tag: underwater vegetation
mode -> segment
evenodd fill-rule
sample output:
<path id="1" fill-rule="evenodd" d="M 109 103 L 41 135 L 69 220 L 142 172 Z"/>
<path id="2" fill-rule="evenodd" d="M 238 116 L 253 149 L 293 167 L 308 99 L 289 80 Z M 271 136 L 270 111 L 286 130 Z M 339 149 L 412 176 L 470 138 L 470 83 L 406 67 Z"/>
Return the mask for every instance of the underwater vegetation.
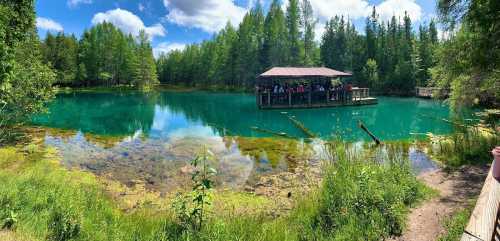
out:
<path id="1" fill-rule="evenodd" d="M 426 197 L 429 192 L 415 177 L 406 158 L 389 156 L 383 162 L 365 159 L 342 143 L 325 147 L 332 158 L 324 161 L 324 180 L 306 196 L 296 195 L 289 197 L 296 201 L 292 210 L 272 215 L 258 210 L 278 208 L 268 199 L 250 194 L 228 194 L 223 191 L 212 193 L 213 201 L 207 208 L 202 224 L 195 229 L 184 226 L 170 208 L 172 201 L 169 197 L 160 197 L 156 200 L 144 200 L 132 208 L 124 209 L 120 207 L 120 200 L 107 190 L 100 178 L 92 174 L 75 169 L 69 170 L 60 166 L 57 153 L 54 149 L 34 145 L 23 149 L 12 147 L 0 149 L 0 226 L 8 225 L 8 229 L 21 236 L 36 240 L 223 240 L 375 240 L 385 237 L 400 234 L 404 228 L 405 218 L 410 207 Z M 159 202 L 165 205 L 152 205 Z"/>

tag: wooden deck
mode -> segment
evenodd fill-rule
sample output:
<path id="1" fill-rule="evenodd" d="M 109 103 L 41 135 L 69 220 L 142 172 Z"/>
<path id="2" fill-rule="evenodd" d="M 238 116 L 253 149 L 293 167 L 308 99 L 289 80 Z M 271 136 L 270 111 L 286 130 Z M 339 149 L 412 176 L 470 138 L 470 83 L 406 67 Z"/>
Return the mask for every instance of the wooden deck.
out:
<path id="1" fill-rule="evenodd" d="M 302 100 L 298 102 L 297 96 L 293 97 L 291 93 L 278 95 L 267 92 L 261 93 L 257 93 L 256 98 L 257 105 L 261 109 L 291 109 L 314 108 L 321 108 L 332 107 L 349 106 L 372 105 L 379 103 L 376 97 L 370 97 L 369 88 L 358 88 L 353 88 L 349 99 L 337 100 L 330 100 L 333 95 L 330 91 L 320 92 L 306 92 L 302 94 Z M 281 99 L 281 102 L 275 103 L 276 98 Z M 316 95 L 316 99 L 312 97 Z"/>
<path id="2" fill-rule="evenodd" d="M 277 105 L 265 106 L 267 105 L 260 106 L 261 109 L 293 109 L 316 108 L 338 107 L 343 106 L 352 106 L 369 105 L 373 105 L 378 103 L 377 99 L 373 97 L 365 97 L 367 98 L 363 98 L 355 99 L 351 101 L 344 102 L 340 101 L 331 101 L 322 103 L 300 104 L 295 104 L 289 105 L 285 104 Z"/>
<path id="3" fill-rule="evenodd" d="M 500 241 L 500 216 L 499 212 L 500 196 L 500 182 L 493 178 L 492 173 L 491 169 L 485 181 L 484 185 L 468 224 L 465 229 L 461 241 Z"/>

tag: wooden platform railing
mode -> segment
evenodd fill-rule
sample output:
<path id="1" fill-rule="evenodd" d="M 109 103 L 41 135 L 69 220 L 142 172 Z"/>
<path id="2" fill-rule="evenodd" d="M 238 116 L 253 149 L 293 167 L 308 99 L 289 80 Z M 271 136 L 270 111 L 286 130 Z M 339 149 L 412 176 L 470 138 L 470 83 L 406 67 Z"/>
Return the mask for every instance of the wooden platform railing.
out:
<path id="1" fill-rule="evenodd" d="M 473 211 L 468 224 L 465 229 L 461 241 L 487 241 L 498 240 L 500 228 L 499 223 L 499 218 L 500 188 L 500 183 L 493 177 L 491 168 L 486 179 L 480 195 L 476 203 L 476 205 Z"/>
<path id="2" fill-rule="evenodd" d="M 416 96 L 418 97 L 422 97 L 431 98 L 435 96 L 437 94 L 441 96 L 448 96 L 449 94 L 449 90 L 437 87 L 416 87 Z"/>
<path id="3" fill-rule="evenodd" d="M 369 88 L 353 88 L 352 91 L 352 98 L 354 101 L 362 99 L 367 98 L 370 96 Z"/>

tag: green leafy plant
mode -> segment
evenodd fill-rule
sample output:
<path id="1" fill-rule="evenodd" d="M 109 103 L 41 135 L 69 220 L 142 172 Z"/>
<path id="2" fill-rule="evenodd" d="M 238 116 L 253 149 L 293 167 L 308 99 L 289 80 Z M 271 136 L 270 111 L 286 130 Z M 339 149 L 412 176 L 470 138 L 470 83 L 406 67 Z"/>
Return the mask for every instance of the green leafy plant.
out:
<path id="1" fill-rule="evenodd" d="M 214 186 L 214 178 L 217 172 L 214 168 L 210 167 L 209 162 L 215 160 L 214 154 L 209 150 L 204 147 L 200 155 L 199 155 L 191 161 L 191 165 L 195 168 L 191 176 L 192 184 L 192 189 L 190 193 L 184 194 L 178 194 L 173 204 L 176 215 L 182 225 L 190 227 L 195 230 L 200 230 L 203 226 L 206 217 L 207 209 L 211 204 L 211 200 L 210 193 Z"/>
<path id="2" fill-rule="evenodd" d="M 53 241 L 64 241 L 71 240 L 79 236 L 80 230 L 80 224 L 79 220 L 76 216 L 72 214 L 59 209 L 60 208 L 55 208 L 51 213 L 50 217 L 48 221 L 48 228 L 49 232 L 47 236 L 46 240 Z"/>
<path id="3" fill-rule="evenodd" d="M 3 220 L 2 229 L 13 229 L 18 221 L 17 216 L 17 214 L 12 211 L 10 211 L 9 215 Z"/>

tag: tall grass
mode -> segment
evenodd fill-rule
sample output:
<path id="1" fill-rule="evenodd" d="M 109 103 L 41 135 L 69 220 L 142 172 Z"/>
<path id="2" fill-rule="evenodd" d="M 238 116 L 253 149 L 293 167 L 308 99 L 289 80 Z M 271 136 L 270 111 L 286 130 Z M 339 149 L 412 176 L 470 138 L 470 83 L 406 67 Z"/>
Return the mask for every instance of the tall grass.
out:
<path id="1" fill-rule="evenodd" d="M 164 215 L 151 212 L 141 211 L 128 214 L 120 211 L 103 190 L 93 175 L 78 171 L 68 171 L 60 167 L 54 160 L 47 157 L 48 153 L 32 153 L 26 157 L 13 148 L 9 148 L 0 150 L 0 223 L 13 213 L 17 216 L 17 223 L 13 224 L 16 232 L 37 240 L 55 240 L 59 241 L 70 240 L 156 240 L 154 232 L 161 227 Z"/>
<path id="2" fill-rule="evenodd" d="M 453 215 L 453 216 L 446 220 L 445 221 L 444 225 L 446 230 L 446 233 L 445 233 L 438 238 L 438 241 L 453 241 L 460 240 L 461 237 L 464 232 L 464 229 L 468 222 L 471 214 L 472 212 L 473 207 L 469 207 L 460 210 Z"/>
<path id="3" fill-rule="evenodd" d="M 401 233 L 404 228 L 406 216 L 410 207 L 423 198 L 428 191 L 413 175 L 407 160 L 398 155 L 392 155 L 381 162 L 365 158 L 363 154 L 354 151 L 342 143 L 327 148 L 332 158 L 325 162 L 323 183 L 318 183 L 318 188 L 306 196 L 298 197 L 294 209 L 275 217 L 261 213 L 233 214 L 230 209 L 217 213 L 213 212 L 207 216 L 206 223 L 200 230 L 189 229 L 167 211 L 161 211 L 146 207 L 127 212 L 120 210 L 94 176 L 80 171 L 69 171 L 60 167 L 56 162 L 56 158 L 45 152 L 35 151 L 24 155 L 14 148 L 0 149 L 0 222 L 15 214 L 16 222 L 12 227 L 16 233 L 38 240 L 118 240 L 123 241 L 134 240 L 298 240 L 376 240 Z"/>
<path id="4" fill-rule="evenodd" d="M 307 208 L 312 215 L 305 219 L 309 228 L 306 240 L 316 239 L 319 233 L 320 239 L 347 240 L 378 240 L 384 237 L 401 234 L 405 225 L 405 221 L 409 208 L 430 193 L 430 190 L 420 183 L 412 173 L 409 162 L 400 155 L 387 155 L 387 159 L 381 160 L 368 160 L 358 151 L 344 151 L 350 149 L 344 145 L 329 148 L 335 153 L 333 162 L 327 164 L 322 186 L 318 193 L 316 206 Z"/>
<path id="5" fill-rule="evenodd" d="M 500 133 L 496 129 L 482 128 L 475 126 L 456 126 L 454 132 L 449 136 L 438 139 L 434 141 L 434 146 L 433 151 L 435 156 L 447 166 L 452 168 L 464 165 L 479 165 L 491 163 L 492 160 L 491 151 L 496 145 L 500 145 Z"/>

